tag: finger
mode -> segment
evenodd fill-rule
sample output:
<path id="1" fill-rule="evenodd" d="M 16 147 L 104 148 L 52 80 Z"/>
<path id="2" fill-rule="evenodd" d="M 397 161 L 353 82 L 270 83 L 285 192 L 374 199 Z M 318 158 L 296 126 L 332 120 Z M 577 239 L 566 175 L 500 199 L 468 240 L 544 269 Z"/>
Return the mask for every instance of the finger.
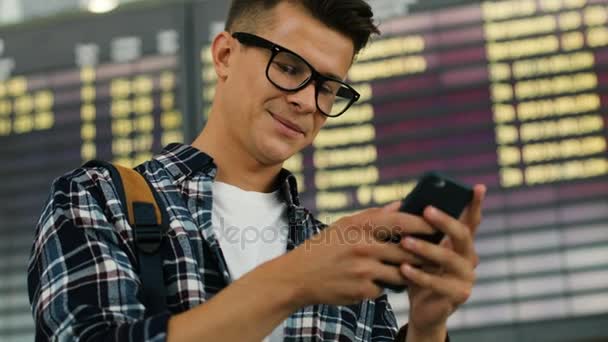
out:
<path id="1" fill-rule="evenodd" d="M 400 269 L 400 265 L 394 266 L 396 265 L 388 265 L 378 262 L 375 267 L 375 271 L 374 280 L 378 282 L 394 285 L 406 285 L 406 280 Z"/>
<path id="2" fill-rule="evenodd" d="M 475 248 L 474 241 L 472 244 L 473 251 L 472 251 L 470 256 L 469 257 L 471 260 L 474 267 L 478 266 L 479 262 L 480 262 L 479 257 Z M 453 247 L 449 237 L 447 237 L 443 239 L 439 245 L 440 246 L 445 247 L 443 248 L 453 249 Z"/>
<path id="3" fill-rule="evenodd" d="M 397 212 L 399 209 L 401 205 L 401 201 L 395 201 L 385 205 L 382 209 L 383 211 L 390 212 Z"/>
<path id="4" fill-rule="evenodd" d="M 401 267 L 402 274 L 411 282 L 421 287 L 430 289 L 433 291 L 448 297 L 452 303 L 459 305 L 465 302 L 470 296 L 472 292 L 473 280 L 461 280 L 451 277 L 441 277 L 437 275 L 430 274 L 406 264 Z"/>
<path id="5" fill-rule="evenodd" d="M 383 294 L 384 288 L 377 283 L 372 279 L 351 281 L 347 282 L 343 287 L 343 293 L 347 294 L 348 304 L 353 304 L 362 300 L 369 299 L 373 299 L 377 298 Z"/>
<path id="6" fill-rule="evenodd" d="M 474 195 L 470 205 L 466 209 L 461 217 L 463 222 L 468 226 L 474 236 L 478 227 L 481 222 L 482 216 L 482 207 L 484 198 L 487 191 L 485 185 L 479 185 L 479 184 L 474 187 Z"/>
<path id="7" fill-rule="evenodd" d="M 380 212 L 373 218 L 376 222 L 375 231 L 379 232 L 389 233 L 393 235 L 400 235 L 402 236 L 412 234 L 430 234 L 434 232 L 434 230 L 432 226 L 419 216 L 400 212 Z"/>
<path id="8" fill-rule="evenodd" d="M 372 241 L 369 246 L 370 251 L 370 255 L 378 260 L 395 265 L 400 265 L 403 263 L 408 263 L 414 265 L 421 265 L 425 263 L 425 261 L 419 257 L 414 254 L 409 252 L 402 247 L 399 243 L 386 242 L 382 242 Z"/>
<path id="9" fill-rule="evenodd" d="M 455 219 L 443 212 L 431 206 L 424 209 L 424 218 L 428 220 L 435 228 L 445 233 L 449 238 L 454 250 L 458 253 L 465 256 L 471 256 L 474 252 L 471 232 L 463 223 Z"/>
<path id="10" fill-rule="evenodd" d="M 351 269 L 351 283 L 356 284 L 363 293 L 359 295 L 365 298 L 375 298 L 384 290 L 380 283 L 388 283 L 398 285 L 405 285 L 405 279 L 398 266 L 392 266 L 386 265 L 379 261 L 370 259 L 360 258 Z"/>
<path id="11" fill-rule="evenodd" d="M 442 268 L 455 274 L 460 278 L 465 279 L 469 279 L 473 278 L 474 271 L 472 266 L 472 262 L 466 258 L 456 253 L 450 249 L 427 242 L 423 240 L 408 237 L 403 240 L 402 244 L 405 249 L 430 261 L 440 268 Z"/>

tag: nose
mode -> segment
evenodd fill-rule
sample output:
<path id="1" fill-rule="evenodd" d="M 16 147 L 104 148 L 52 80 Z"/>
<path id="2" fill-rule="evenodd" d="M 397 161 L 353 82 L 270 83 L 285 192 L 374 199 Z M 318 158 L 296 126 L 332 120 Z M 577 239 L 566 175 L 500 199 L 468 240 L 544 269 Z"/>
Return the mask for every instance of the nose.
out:
<path id="1" fill-rule="evenodd" d="M 300 90 L 296 92 L 291 92 L 287 94 L 286 98 L 290 105 L 295 108 L 297 112 L 303 114 L 307 114 L 316 112 L 317 108 L 316 103 L 316 97 L 315 82 L 311 81 L 307 86 Z"/>

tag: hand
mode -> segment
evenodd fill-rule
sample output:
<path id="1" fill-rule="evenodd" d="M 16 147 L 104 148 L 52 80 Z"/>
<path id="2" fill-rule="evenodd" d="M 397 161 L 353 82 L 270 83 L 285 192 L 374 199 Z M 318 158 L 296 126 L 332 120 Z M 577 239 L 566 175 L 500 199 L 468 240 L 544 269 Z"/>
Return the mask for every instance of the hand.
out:
<path id="1" fill-rule="evenodd" d="M 300 306 L 322 303 L 327 304 L 342 305 L 353 304 L 365 299 L 376 298 L 382 294 L 383 288 L 377 285 L 381 282 L 404 285 L 405 279 L 396 265 L 423 263 L 420 259 L 405 250 L 398 244 L 387 242 L 381 242 L 393 234 L 403 235 L 419 233 L 428 234 L 433 231 L 432 227 L 418 217 L 384 208 L 372 208 L 342 219 L 319 233 L 291 252 L 275 260 L 277 264 L 273 269 L 281 271 L 273 273 L 284 281 L 298 288 Z"/>
<path id="2" fill-rule="evenodd" d="M 426 260 L 425 264 L 420 268 L 413 267 L 411 263 L 404 263 L 401 267 L 402 274 L 408 279 L 408 294 L 410 302 L 410 319 L 408 329 L 408 340 L 411 336 L 424 334 L 431 335 L 440 331 L 443 336 L 440 340 L 445 338 L 445 327 L 448 317 L 462 304 L 470 297 L 475 280 L 475 274 L 474 270 L 478 263 L 478 258 L 474 245 L 474 236 L 481 221 L 481 208 L 486 189 L 482 184 L 474 187 L 474 199 L 458 221 L 436 209 L 429 207 L 424 210 L 424 220 L 437 229 L 445 233 L 446 237 L 438 246 L 422 240 L 406 237 L 400 242 L 404 249 Z"/>

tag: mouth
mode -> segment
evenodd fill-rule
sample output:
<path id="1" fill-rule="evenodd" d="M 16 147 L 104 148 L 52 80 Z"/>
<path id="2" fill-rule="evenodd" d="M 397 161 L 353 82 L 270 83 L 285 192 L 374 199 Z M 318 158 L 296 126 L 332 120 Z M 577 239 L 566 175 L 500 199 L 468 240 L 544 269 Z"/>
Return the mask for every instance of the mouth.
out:
<path id="1" fill-rule="evenodd" d="M 276 121 L 287 129 L 299 135 L 305 135 L 305 133 L 303 129 L 297 124 L 293 122 L 286 119 L 280 117 L 270 112 L 269 113 L 273 118 Z"/>

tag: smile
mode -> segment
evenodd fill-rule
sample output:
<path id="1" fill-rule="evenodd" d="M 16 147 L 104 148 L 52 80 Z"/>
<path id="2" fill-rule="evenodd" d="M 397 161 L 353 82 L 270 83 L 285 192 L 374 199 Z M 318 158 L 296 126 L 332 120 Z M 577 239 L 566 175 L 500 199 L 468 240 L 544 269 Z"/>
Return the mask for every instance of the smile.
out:
<path id="1" fill-rule="evenodd" d="M 277 116 L 269 112 L 271 116 L 274 120 L 277 125 L 278 130 L 285 135 L 289 136 L 294 138 L 304 136 L 304 131 L 295 124 Z"/>

